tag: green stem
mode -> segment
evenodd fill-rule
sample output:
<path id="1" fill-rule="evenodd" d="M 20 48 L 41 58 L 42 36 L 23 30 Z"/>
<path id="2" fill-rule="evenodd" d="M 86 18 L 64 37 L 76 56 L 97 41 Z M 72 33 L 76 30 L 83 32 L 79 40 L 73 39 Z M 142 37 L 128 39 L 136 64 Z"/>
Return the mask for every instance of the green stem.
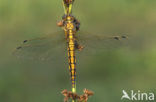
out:
<path id="1" fill-rule="evenodd" d="M 67 14 L 66 6 L 65 5 L 63 1 L 62 4 L 63 2 L 64 13 Z"/>
<path id="2" fill-rule="evenodd" d="M 75 93 L 76 93 L 76 84 L 75 87 L 72 88 L 72 92 Z M 72 102 L 76 102 L 76 100 L 72 100 Z"/>
<path id="3" fill-rule="evenodd" d="M 66 4 L 65 5 L 63 1 L 64 13 L 67 14 L 71 14 L 72 10 L 72 4 L 68 5 L 70 6 L 68 8 Z"/>

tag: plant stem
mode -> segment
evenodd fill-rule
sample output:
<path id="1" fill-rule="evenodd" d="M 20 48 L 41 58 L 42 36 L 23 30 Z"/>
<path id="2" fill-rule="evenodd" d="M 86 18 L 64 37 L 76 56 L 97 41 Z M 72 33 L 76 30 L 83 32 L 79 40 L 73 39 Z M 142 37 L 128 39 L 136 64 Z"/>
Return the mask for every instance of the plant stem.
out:
<path id="1" fill-rule="evenodd" d="M 72 88 L 72 92 L 75 93 L 76 93 L 76 86 Z M 76 100 L 72 100 L 72 102 L 76 102 Z"/>

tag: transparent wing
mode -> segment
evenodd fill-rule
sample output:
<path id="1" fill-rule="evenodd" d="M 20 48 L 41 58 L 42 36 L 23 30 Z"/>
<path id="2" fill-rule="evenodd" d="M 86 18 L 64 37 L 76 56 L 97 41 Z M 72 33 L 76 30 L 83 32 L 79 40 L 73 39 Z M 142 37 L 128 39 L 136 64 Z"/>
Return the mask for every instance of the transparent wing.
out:
<path id="1" fill-rule="evenodd" d="M 54 33 L 46 35 L 46 36 L 34 39 L 28 40 L 24 40 L 22 44 L 16 48 L 14 52 L 12 53 L 15 55 L 19 58 L 29 59 L 36 60 L 51 60 L 51 59 L 56 61 L 58 59 L 61 57 L 65 57 L 64 56 L 66 49 L 65 43 L 66 44 L 64 35 L 63 31 L 59 31 L 59 32 Z"/>
<path id="2" fill-rule="evenodd" d="M 67 52 L 65 38 L 63 30 L 58 32 L 47 35 L 43 37 L 38 38 L 29 40 L 24 40 L 22 44 L 21 45 L 17 47 L 13 53 L 15 55 L 19 58 L 37 60 L 51 60 L 55 61 L 57 60 L 59 61 L 63 59 L 64 60 L 67 56 Z M 86 54 L 91 54 L 95 53 L 99 51 L 108 50 L 120 47 L 124 44 L 124 39 L 125 41 L 126 36 L 123 35 L 109 36 L 101 34 L 94 34 L 82 31 L 78 32 L 77 33 L 77 37 L 79 45 L 84 47 L 84 49 L 80 52 L 77 53 L 88 55 Z"/>
<path id="3" fill-rule="evenodd" d="M 127 35 L 117 34 L 119 35 L 110 35 L 106 34 L 108 35 L 102 34 L 94 34 L 82 31 L 78 32 L 77 35 L 78 43 L 81 44 L 79 45 L 84 47 L 84 48 L 80 53 L 90 54 L 91 53 L 95 53 L 99 51 L 106 51 L 110 50 L 108 51 L 112 50 L 122 47 L 126 44 L 127 39 Z"/>

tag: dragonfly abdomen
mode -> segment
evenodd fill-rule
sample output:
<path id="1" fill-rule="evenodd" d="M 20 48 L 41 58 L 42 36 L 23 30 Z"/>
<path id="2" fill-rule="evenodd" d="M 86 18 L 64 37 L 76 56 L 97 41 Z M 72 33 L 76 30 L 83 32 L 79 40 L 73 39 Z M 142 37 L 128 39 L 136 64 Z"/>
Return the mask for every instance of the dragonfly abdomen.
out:
<path id="1" fill-rule="evenodd" d="M 75 88 L 76 80 L 76 62 L 75 51 L 75 47 L 74 38 L 71 36 L 73 36 L 72 32 L 71 35 L 69 32 L 69 36 L 68 47 L 68 57 L 69 69 L 72 83 L 72 87 Z"/>

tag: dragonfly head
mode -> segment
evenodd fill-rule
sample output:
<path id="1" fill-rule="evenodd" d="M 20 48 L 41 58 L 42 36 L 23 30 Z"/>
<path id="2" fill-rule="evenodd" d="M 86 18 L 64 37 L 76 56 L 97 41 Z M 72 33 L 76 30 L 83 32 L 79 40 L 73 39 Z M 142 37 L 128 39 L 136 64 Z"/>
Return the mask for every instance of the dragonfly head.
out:
<path id="1" fill-rule="evenodd" d="M 74 16 L 70 14 L 71 15 L 64 15 L 62 16 L 62 20 L 56 24 L 58 25 L 56 26 L 63 27 L 67 32 L 67 30 L 71 30 L 78 31 L 80 27 L 80 23 Z"/>
<path id="2" fill-rule="evenodd" d="M 74 17 L 70 15 L 66 17 L 66 20 L 69 21 L 73 21 L 74 19 Z"/>
<path id="3" fill-rule="evenodd" d="M 66 16 L 65 20 L 66 24 L 65 22 L 65 28 L 68 30 L 74 29 L 75 28 L 74 24 L 73 20 L 74 22 L 74 17 L 69 15 L 70 16 Z"/>
<path id="4" fill-rule="evenodd" d="M 73 19 L 74 19 L 73 16 L 70 16 L 71 15 L 67 16 L 67 15 L 65 15 L 62 17 L 62 20 L 58 22 L 57 22 L 57 26 L 62 27 L 67 25 L 67 28 L 71 29 L 71 23 L 73 22 Z M 69 23 L 70 23 L 70 24 Z M 68 25 L 67 24 L 68 24 Z"/>

